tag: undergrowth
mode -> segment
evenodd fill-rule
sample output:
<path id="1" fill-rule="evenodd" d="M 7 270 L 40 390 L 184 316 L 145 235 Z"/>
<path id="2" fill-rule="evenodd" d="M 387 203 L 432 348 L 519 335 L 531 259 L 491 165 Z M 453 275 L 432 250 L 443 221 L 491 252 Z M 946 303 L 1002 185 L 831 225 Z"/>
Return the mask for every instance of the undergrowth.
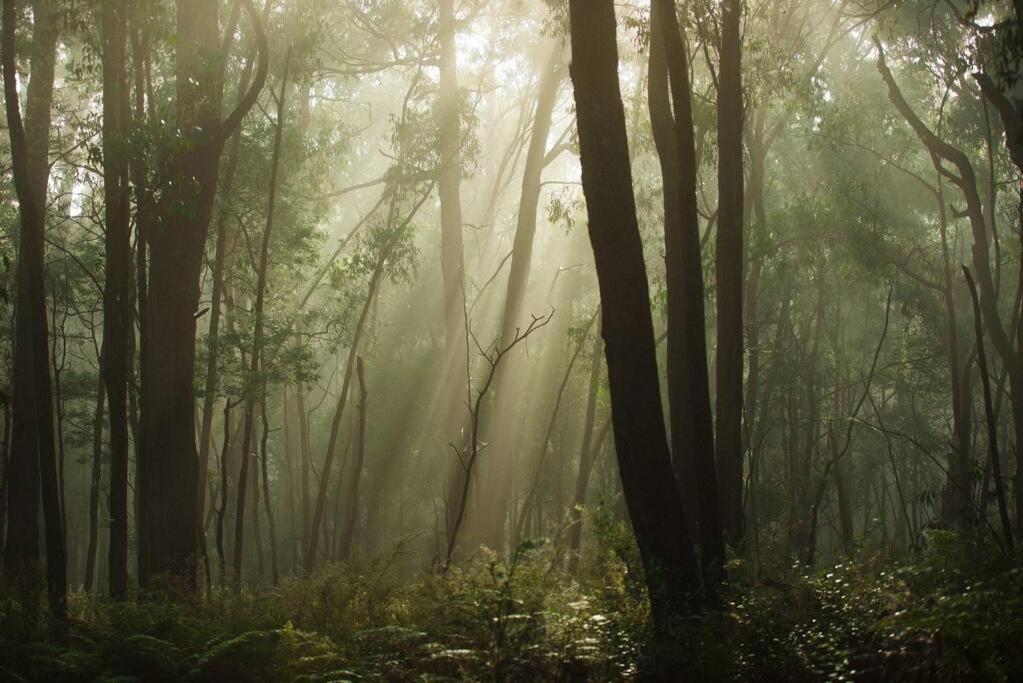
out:
<path id="1" fill-rule="evenodd" d="M 115 605 L 79 592 L 73 596 L 68 623 L 49 624 L 39 610 L 8 594 L 0 598 L 0 680 L 53 681 L 250 681 L 630 680 L 643 660 L 647 607 L 627 548 L 609 549 L 574 579 L 563 574 L 560 556 L 547 544 L 527 544 L 504 563 L 484 554 L 444 574 L 427 573 L 411 579 L 392 576 L 384 560 L 360 567 L 328 566 L 306 579 L 255 592 L 217 589 L 189 601 L 159 595 Z M 1023 674 L 1023 565 L 973 539 L 932 531 L 921 555 L 900 563 L 864 555 L 830 568 L 808 573 L 796 565 L 771 577 L 734 561 L 726 607 L 684 620 L 675 638 L 678 655 L 693 680 L 1019 680 Z"/>

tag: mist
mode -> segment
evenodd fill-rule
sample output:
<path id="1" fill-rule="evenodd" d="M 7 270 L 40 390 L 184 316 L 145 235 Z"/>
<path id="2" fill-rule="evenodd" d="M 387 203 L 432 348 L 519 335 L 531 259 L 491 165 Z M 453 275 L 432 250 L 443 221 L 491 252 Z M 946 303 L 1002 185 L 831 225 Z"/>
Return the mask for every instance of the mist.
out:
<path id="1" fill-rule="evenodd" d="M 1023 613 L 1017 538 L 1023 526 L 1023 261 L 1023 9 L 1018 2 L 647 0 L 138 0 L 3 0 L 4 135 L 0 144 L 0 406 L 2 414 L 0 669 L 23 680 L 479 680 L 1016 679 L 1023 670 L 1017 647 Z"/>

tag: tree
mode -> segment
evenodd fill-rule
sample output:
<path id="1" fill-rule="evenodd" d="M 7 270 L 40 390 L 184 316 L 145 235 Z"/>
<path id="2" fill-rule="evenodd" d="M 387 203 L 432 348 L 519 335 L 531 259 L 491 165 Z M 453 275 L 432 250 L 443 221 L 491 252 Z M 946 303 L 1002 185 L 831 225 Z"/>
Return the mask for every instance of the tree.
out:
<path id="1" fill-rule="evenodd" d="M 195 440 L 193 374 L 195 362 L 195 331 L 203 255 L 217 183 L 222 149 L 262 90 L 268 71 L 268 48 L 260 17 L 250 0 L 241 0 L 253 26 L 259 51 L 258 70 L 248 92 L 226 118 L 221 119 L 224 59 L 219 28 L 218 3 L 212 0 L 176 0 L 176 126 L 187 143 L 183 151 L 163 160 L 167 170 L 165 183 L 154 210 L 154 223 L 146 232 L 149 256 L 145 327 L 142 339 L 142 425 L 137 479 L 138 501 L 139 580 L 144 586 L 160 575 L 180 582 L 186 590 L 195 590 L 200 522 L 198 504 L 199 471 Z M 219 69 L 208 68 L 212 60 L 222 65 Z"/>
<path id="2" fill-rule="evenodd" d="M 121 600 L 126 595 L 128 580 L 128 479 L 129 453 L 127 392 L 132 356 L 133 321 L 130 288 L 132 269 L 128 156 L 126 152 L 129 106 L 125 48 L 127 32 L 127 7 L 113 0 L 104 0 L 101 8 L 103 45 L 103 139 L 106 277 L 104 292 L 103 359 L 101 365 L 109 407 L 111 464 L 109 505 L 111 522 L 109 549 L 109 589 L 111 597 Z"/>
<path id="3" fill-rule="evenodd" d="M 668 323 L 668 386 L 672 451 L 676 474 L 684 496 L 695 503 L 693 510 L 698 521 L 701 561 L 707 589 L 713 593 L 723 577 L 724 555 L 714 458 L 714 434 L 707 363 L 703 276 L 697 205 L 697 163 L 691 93 L 686 52 L 673 0 L 656 0 L 652 7 L 650 89 L 651 122 L 661 166 L 665 206 L 665 263 Z M 675 114 L 668 104 L 669 89 Z"/>
<path id="4" fill-rule="evenodd" d="M 716 384 L 716 463 L 723 528 L 733 545 L 741 539 L 743 530 L 743 477 L 744 445 L 742 441 L 743 393 L 743 300 L 745 261 L 743 234 L 743 102 L 741 64 L 741 0 L 721 0 L 720 65 L 718 75 L 718 201 L 717 238 L 715 244 L 717 325 Z"/>
<path id="5" fill-rule="evenodd" d="M 559 41 L 550 40 L 545 45 L 547 53 L 541 74 L 529 143 L 525 159 L 506 294 L 500 325 L 501 345 L 508 346 L 516 335 L 521 322 L 526 291 L 529 279 L 542 179 L 552 118 L 564 72 L 561 62 L 562 47 Z M 482 490 L 486 491 L 489 502 L 482 512 L 482 538 L 494 549 L 503 548 L 513 469 L 510 461 L 515 449 L 511 443 L 515 429 L 507 417 L 513 412 L 513 400 L 519 388 L 515 385 L 516 366 L 514 354 L 500 366 L 495 377 L 495 408 L 489 438 L 494 445 Z"/>
<path id="6" fill-rule="evenodd" d="M 569 10 L 573 59 L 570 71 L 574 86 L 584 193 L 587 205 L 588 231 L 594 255 L 602 304 L 601 324 L 610 387 L 614 435 L 623 490 L 643 563 L 654 623 L 663 632 L 682 612 L 698 582 L 695 553 L 688 535 L 663 421 L 646 272 L 635 209 L 624 112 L 618 79 L 618 57 L 615 13 L 613 0 L 570 0 Z"/>
<path id="7" fill-rule="evenodd" d="M 60 619 L 66 613 L 66 543 L 58 475 L 54 428 L 53 395 L 48 354 L 46 291 L 44 280 L 46 183 L 49 173 L 47 160 L 57 32 L 58 8 L 46 0 L 39 0 L 32 5 L 34 21 L 26 122 L 22 122 L 16 76 L 15 32 L 17 19 L 13 0 L 4 0 L 2 62 L 5 102 L 11 148 L 12 166 L 20 214 L 19 253 L 17 268 L 17 315 L 15 325 L 14 383 L 11 455 L 8 466 L 8 531 L 4 549 L 4 571 L 18 580 L 31 580 L 39 559 L 37 514 L 41 497 L 45 527 L 47 589 L 50 611 Z"/>

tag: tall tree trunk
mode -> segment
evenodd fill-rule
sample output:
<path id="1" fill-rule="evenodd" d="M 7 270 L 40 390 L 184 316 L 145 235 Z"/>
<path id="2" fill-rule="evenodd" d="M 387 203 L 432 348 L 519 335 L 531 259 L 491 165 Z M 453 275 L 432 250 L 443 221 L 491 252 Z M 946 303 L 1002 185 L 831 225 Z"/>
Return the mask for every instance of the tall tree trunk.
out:
<path id="1" fill-rule="evenodd" d="M 569 0 L 573 60 L 570 70 L 574 87 L 581 158 L 583 188 L 587 203 L 588 229 L 595 260 L 602 305 L 602 328 L 609 379 L 615 440 L 622 484 L 644 568 L 655 626 L 664 634 L 681 614 L 698 584 L 698 571 L 674 474 L 663 418 L 647 278 L 633 192 L 624 113 L 619 85 L 616 22 L 613 0 Z"/>
<path id="2" fill-rule="evenodd" d="M 230 400 L 225 400 L 223 412 L 223 419 L 224 433 L 219 468 L 220 490 L 220 504 L 217 510 L 216 547 L 219 562 L 221 585 L 225 586 L 227 582 L 227 564 L 225 554 L 225 523 L 229 484 L 228 479 L 228 455 L 230 447 L 231 436 L 230 421 L 231 404 Z"/>
<path id="3" fill-rule="evenodd" d="M 355 367 L 357 354 L 370 309 L 377 293 L 386 260 L 397 240 L 392 238 L 391 242 L 382 246 L 370 281 L 366 299 L 356 326 L 349 353 L 341 389 L 333 418 L 323 467 L 320 473 L 319 488 L 310 528 L 308 551 L 305 558 L 305 572 L 310 575 L 314 569 L 323 523 L 330 475 L 335 455 L 340 422 L 346 407 L 351 380 Z M 393 209 L 387 223 L 393 221 Z"/>
<path id="4" fill-rule="evenodd" d="M 560 41 L 549 41 L 548 52 L 541 75 L 530 141 L 525 161 L 509 275 L 500 331 L 500 343 L 502 348 L 509 344 L 522 324 L 523 307 L 529 279 L 541 188 L 542 175 L 553 113 L 563 76 Z M 504 547 L 505 527 L 513 479 L 514 427 L 518 366 L 516 354 L 506 358 L 496 373 L 494 387 L 495 407 L 487 430 L 493 450 L 481 464 L 482 494 L 488 501 L 481 512 L 481 539 L 490 547 L 498 550 Z"/>
<path id="5" fill-rule="evenodd" d="M 936 196 L 939 214 L 939 229 L 942 257 L 942 297 L 945 310 L 953 418 L 951 446 L 948 475 L 940 512 L 942 520 L 946 525 L 967 528 L 973 524 L 971 488 L 969 481 L 970 459 L 970 395 L 964 389 L 962 361 L 960 357 L 958 333 L 953 291 L 953 275 L 948 243 L 947 219 L 942 178 L 938 173 Z"/>
<path id="6" fill-rule="evenodd" d="M 743 289 L 745 254 L 743 235 L 743 152 L 742 148 L 743 114 L 741 67 L 741 0 L 721 0 L 721 33 L 718 99 L 718 218 L 716 248 L 717 322 L 716 385 L 716 460 L 723 530 L 734 545 L 741 540 L 743 529 L 742 493 L 743 479 L 742 407 L 743 359 Z"/>
<path id="7" fill-rule="evenodd" d="M 697 168 L 687 56 L 673 0 L 654 0 L 650 70 L 651 119 L 662 170 L 665 202 L 665 246 L 668 326 L 667 365 L 672 451 L 683 493 L 692 495 L 698 520 L 700 555 L 706 590 L 713 595 L 723 578 L 724 554 L 714 457 L 714 439 L 707 360 L 703 278 L 696 194 Z M 675 116 L 667 105 L 669 88 Z"/>
<path id="8" fill-rule="evenodd" d="M 261 403 L 261 417 L 262 427 L 260 447 L 260 456 L 262 467 L 262 477 L 264 508 L 267 518 L 271 565 L 271 574 L 274 586 L 278 585 L 280 580 L 276 524 L 270 493 L 269 472 L 269 465 L 268 461 L 269 453 L 268 445 L 269 437 L 269 424 L 266 409 L 266 393 L 265 382 Z"/>
<path id="9" fill-rule="evenodd" d="M 228 222 L 230 203 L 240 153 L 241 133 L 240 126 L 232 136 L 228 152 L 227 163 L 222 181 L 223 206 L 217 217 L 215 250 L 213 263 L 209 327 L 207 333 L 207 363 L 204 387 L 204 395 L 198 452 L 199 460 L 199 509 L 201 515 L 205 507 L 205 494 L 208 477 L 213 416 L 219 381 L 220 322 L 224 292 L 224 274 L 228 251 Z M 248 89 L 255 60 L 255 45 L 244 65 L 237 92 L 237 100 L 242 101 Z M 200 540 L 205 545 L 206 528 L 204 523 Z M 268 1 L 263 11 L 265 17 L 270 6 Z"/>
<path id="10" fill-rule="evenodd" d="M 20 217 L 15 334 L 12 442 L 8 499 L 8 530 L 4 553 L 4 566 L 8 577 L 29 578 L 39 560 L 38 508 L 41 498 L 44 516 L 48 593 L 51 613 L 62 619 L 66 611 L 66 548 L 57 465 L 47 323 L 44 274 L 45 207 L 48 166 L 49 135 L 59 8 L 46 0 L 38 0 L 32 5 L 34 21 L 26 106 L 26 121 L 23 125 L 19 104 L 15 42 L 16 14 L 13 0 L 4 0 L 2 62 L 6 113 L 11 149 L 11 160 Z"/>
<path id="11" fill-rule="evenodd" d="M 439 24 L 440 66 L 438 100 L 440 165 L 437 180 L 441 219 L 441 266 L 443 286 L 443 312 L 445 320 L 445 344 L 443 366 L 445 438 L 458 441 L 463 422 L 462 396 L 460 391 L 466 350 L 464 328 L 464 265 L 461 198 L 461 179 L 462 173 L 459 94 L 457 77 L 456 24 L 454 0 L 439 0 Z M 453 476 L 448 478 L 452 496 L 458 489 L 457 479 Z M 452 504 L 449 509 L 456 509 L 458 504 Z"/>
<path id="12" fill-rule="evenodd" d="M 260 54 L 257 75 L 243 100 L 221 121 L 223 71 L 210 65 L 228 62 L 219 55 L 221 39 L 218 16 L 219 3 L 214 0 L 177 0 L 175 56 L 177 71 L 176 124 L 187 144 L 184 151 L 172 161 L 155 210 L 155 221 L 147 235 L 150 256 L 145 328 L 143 338 L 141 446 L 137 468 L 139 582 L 145 586 L 161 575 L 188 591 L 196 589 L 201 519 L 199 508 L 199 461 L 195 444 L 194 380 L 196 315 L 200 294 L 200 279 L 211 212 L 217 189 L 221 151 L 258 96 L 266 79 L 268 50 L 260 18 L 250 0 L 242 1 L 253 25 Z"/>
<path id="13" fill-rule="evenodd" d="M 305 403 L 305 386 L 301 382 L 296 389 L 296 406 L 298 414 L 301 464 L 301 491 L 302 553 L 304 563 L 309 554 L 310 543 L 311 513 L 310 472 L 311 464 L 311 449 L 309 429 L 309 416 Z"/>
<path id="14" fill-rule="evenodd" d="M 984 408 L 987 426 L 989 455 L 995 487 L 1004 545 L 1011 554 L 1014 546 L 1011 522 L 1008 510 L 1004 483 L 1001 472 L 1001 465 L 997 442 L 997 426 L 992 405 L 992 397 L 986 355 L 984 348 L 980 306 L 974 281 L 967 267 L 963 265 L 963 270 L 970 292 L 974 310 L 975 330 L 978 362 L 982 383 Z"/>
<path id="15" fill-rule="evenodd" d="M 95 584 L 96 568 L 96 556 L 99 540 L 99 490 L 102 485 L 103 477 L 103 411 L 106 400 L 106 385 L 104 381 L 103 362 L 104 351 L 100 347 L 99 356 L 99 380 L 96 384 L 96 403 L 92 415 L 92 466 L 89 478 L 89 544 L 86 549 L 85 558 L 85 590 L 91 592 Z"/>
<path id="16" fill-rule="evenodd" d="M 3 471 L 0 477 L 0 549 L 3 548 L 6 535 L 7 498 L 9 483 L 10 447 L 11 435 L 11 410 L 10 399 L 6 392 L 0 392 L 0 401 L 3 411 L 3 437 L 0 455 L 3 465 Z"/>
<path id="17" fill-rule="evenodd" d="M 128 474 L 129 452 L 127 398 L 133 331 L 132 306 L 130 298 L 130 280 L 132 272 L 129 186 L 129 167 L 123 149 L 127 143 L 129 106 L 125 50 L 128 8 L 122 1 L 104 0 L 102 7 L 103 61 L 103 157 L 104 176 L 106 276 L 104 302 L 103 374 L 109 406 L 111 468 L 109 497 L 110 535 L 108 556 L 110 597 L 124 599 L 127 590 L 128 574 Z"/>
<path id="18" fill-rule="evenodd" d="M 979 293 L 979 302 L 985 328 L 994 348 L 1002 359 L 1008 373 L 1013 422 L 1017 443 L 1023 443 L 1023 356 L 1018 348 L 1014 347 L 1023 331 L 1023 326 L 1016 330 L 1007 329 L 998 309 L 997 292 L 991 266 L 987 224 L 973 166 L 966 154 L 939 137 L 919 118 L 906 101 L 886 61 L 882 44 L 875 37 L 874 41 L 879 55 L 877 68 L 888 90 L 889 99 L 929 152 L 937 171 L 946 177 L 962 192 L 965 203 L 965 214 L 969 222 L 973 239 L 971 249 L 974 276 Z M 1017 448 L 1017 479 L 1023 485 L 1023 448 Z M 1023 496 L 1016 496 L 1017 525 L 1023 523 Z M 1006 138 L 1009 143 L 1018 142 L 1019 132 Z M 1021 287 L 1023 287 L 1023 271 L 1021 271 Z M 1010 153 L 1014 154 L 1014 148 L 1010 146 Z"/>
<path id="19" fill-rule="evenodd" d="M 93 592 L 98 546 L 99 509 L 102 474 L 104 419 L 104 409 L 106 397 L 106 387 L 104 379 L 104 370 L 101 359 L 93 418 L 92 462 L 91 467 L 89 505 L 89 535 L 86 558 L 86 565 L 84 583 L 84 591 Z M 105 353 L 101 348 L 100 359 L 104 357 Z"/>
<path id="20" fill-rule="evenodd" d="M 259 383 L 260 363 L 262 352 L 264 322 L 263 312 L 269 257 L 269 248 L 272 232 L 278 181 L 280 155 L 283 137 L 287 87 L 287 75 L 290 64 L 290 50 L 285 59 L 284 72 L 281 79 L 281 91 L 278 98 L 277 118 L 272 158 L 266 227 L 263 232 L 259 259 L 257 266 L 257 279 L 254 312 L 254 325 L 245 402 L 245 412 L 239 481 L 246 482 L 249 464 L 250 439 L 253 431 L 257 387 Z M 235 579 L 240 587 L 241 581 L 244 515 L 240 514 L 245 505 L 246 486 L 239 486 L 237 504 L 234 562 Z"/>

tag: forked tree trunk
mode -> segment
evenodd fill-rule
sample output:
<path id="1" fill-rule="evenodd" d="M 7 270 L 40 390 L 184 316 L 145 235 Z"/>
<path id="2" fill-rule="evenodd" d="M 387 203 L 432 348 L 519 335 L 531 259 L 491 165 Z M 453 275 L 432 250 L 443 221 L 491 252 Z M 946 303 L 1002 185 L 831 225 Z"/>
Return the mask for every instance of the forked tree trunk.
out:
<path id="1" fill-rule="evenodd" d="M 703 277 L 696 193 L 697 167 L 687 55 L 673 0 L 654 0 L 650 70 L 651 120 L 663 178 L 665 209 L 665 250 L 667 297 L 667 365 L 672 451 L 676 472 L 687 498 L 694 500 L 699 532 L 700 555 L 705 588 L 712 596 L 723 579 L 724 553 L 714 456 L 714 438 L 707 359 Z M 669 89 L 674 113 L 668 105 Z"/>
<path id="2" fill-rule="evenodd" d="M 602 328 L 609 379 L 615 440 L 621 480 L 649 589 L 653 621 L 659 632 L 665 633 L 684 610 L 700 581 L 694 551 L 690 541 L 672 465 L 663 419 L 647 277 L 633 194 L 624 112 L 619 85 L 615 10 L 613 0 L 569 0 L 573 61 L 570 70 L 574 86 L 581 159 L 583 189 L 587 204 L 588 230 L 594 255 L 602 306 Z"/>
<path id="3" fill-rule="evenodd" d="M 13 0 L 4 0 L 2 62 L 6 114 L 11 150 L 11 164 L 19 207 L 20 229 L 16 278 L 17 294 L 14 342 L 12 444 L 8 483 L 8 530 L 4 551 L 4 572 L 16 581 L 27 581 L 26 587 L 34 591 L 34 576 L 39 560 L 38 510 L 41 499 L 45 526 L 47 589 L 51 613 L 62 619 L 66 612 L 66 551 L 54 429 L 53 400 L 49 362 L 44 272 L 45 208 L 50 124 L 57 34 L 57 6 L 45 0 L 38 0 L 32 5 L 34 21 L 26 105 L 26 123 L 22 122 L 18 93 L 15 36 L 17 17 Z"/>
<path id="4" fill-rule="evenodd" d="M 196 590 L 201 520 L 199 508 L 199 463 L 195 440 L 194 375 L 196 318 L 204 251 L 218 178 L 222 148 L 257 98 L 267 74 L 267 44 L 261 21 L 250 0 L 241 0 L 255 30 L 260 58 L 256 77 L 245 97 L 225 119 L 221 120 L 223 70 L 211 67 L 220 50 L 219 3 L 214 0 L 177 0 L 175 58 L 177 69 L 176 124 L 187 142 L 186 150 L 175 159 L 159 198 L 147 237 L 150 256 L 145 328 L 143 336 L 141 446 L 137 472 L 139 581 L 144 587 L 160 576 L 187 591 Z"/>

